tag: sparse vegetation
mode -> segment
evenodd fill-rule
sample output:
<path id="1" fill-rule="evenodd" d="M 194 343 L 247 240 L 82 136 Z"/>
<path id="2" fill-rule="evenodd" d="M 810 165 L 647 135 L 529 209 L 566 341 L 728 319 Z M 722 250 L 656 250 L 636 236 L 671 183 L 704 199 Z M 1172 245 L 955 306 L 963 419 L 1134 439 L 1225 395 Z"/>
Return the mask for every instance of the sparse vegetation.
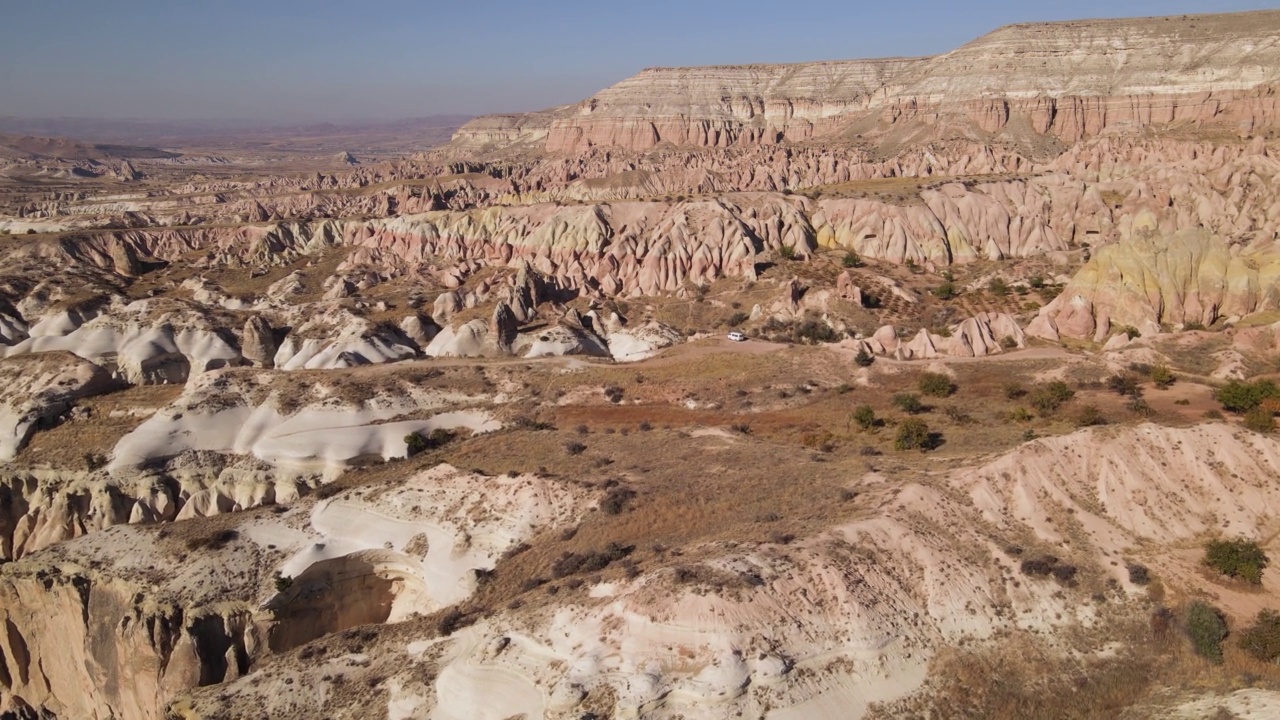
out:
<path id="1" fill-rule="evenodd" d="M 858 352 L 855 357 L 854 362 L 860 367 L 868 367 L 875 362 L 875 357 L 869 353 L 865 347 L 860 347 Z"/>
<path id="2" fill-rule="evenodd" d="M 511 422 L 511 426 L 515 428 L 536 431 L 555 430 L 555 424 L 525 415 L 516 415 Z M 407 436 L 405 441 L 408 442 Z"/>
<path id="3" fill-rule="evenodd" d="M 1034 415 L 1024 407 L 1019 406 L 1012 409 L 1005 414 L 1006 421 L 1011 422 L 1022 423 L 1029 422 L 1034 419 Z"/>
<path id="4" fill-rule="evenodd" d="M 1271 412 L 1260 407 L 1256 407 L 1246 412 L 1241 423 L 1248 429 L 1259 433 L 1268 434 L 1275 431 L 1275 421 L 1274 416 Z"/>
<path id="5" fill-rule="evenodd" d="M 1008 295 L 1010 290 L 1008 283 L 1003 279 L 998 277 L 991 280 L 988 284 L 987 289 L 993 295 L 999 297 L 1003 297 Z"/>
<path id="6" fill-rule="evenodd" d="M 824 321 L 811 319 L 806 319 L 794 328 L 793 337 L 796 342 L 805 342 L 813 344 L 824 343 L 831 343 L 839 341 L 840 337 L 833 328 Z"/>
<path id="7" fill-rule="evenodd" d="M 583 443 L 575 441 L 570 441 L 564 445 L 565 452 L 572 456 L 581 455 L 587 448 Z"/>
<path id="8" fill-rule="evenodd" d="M 853 251 L 847 251 L 842 260 L 843 266 L 847 268 L 856 268 L 861 267 L 863 263 L 859 255 Z"/>
<path id="9" fill-rule="evenodd" d="M 1163 389 L 1167 389 L 1173 385 L 1176 381 L 1176 376 L 1168 366 L 1164 365 L 1156 365 L 1151 370 L 1149 375 L 1153 383 L 1158 388 Z"/>
<path id="10" fill-rule="evenodd" d="M 1027 391 L 1021 384 L 1014 382 L 1010 382 L 1005 384 L 1003 388 L 1005 397 L 1010 400 L 1015 400 L 1023 397 L 1027 395 Z"/>
<path id="11" fill-rule="evenodd" d="M 1074 398 L 1075 393 L 1064 381 L 1053 381 L 1036 386 L 1030 394 L 1029 402 L 1039 412 L 1044 415 L 1055 413 L 1061 406 Z"/>
<path id="12" fill-rule="evenodd" d="M 619 515 L 626 509 L 628 505 L 636 496 L 635 491 L 627 487 L 619 486 L 610 489 L 606 495 L 600 502 L 600 507 L 602 511 L 609 515 Z"/>
<path id="13" fill-rule="evenodd" d="M 934 291 L 934 295 L 941 300 L 951 300 L 958 294 L 953 282 L 947 281 L 938 286 Z"/>
<path id="14" fill-rule="evenodd" d="M 424 452 L 440 448 L 455 439 L 455 431 L 443 428 L 438 428 L 425 435 L 420 432 L 410 433 L 404 437 L 408 457 L 412 457 Z"/>
<path id="15" fill-rule="evenodd" d="M 1093 405 L 1084 405 L 1077 411 L 1076 424 L 1079 427 L 1088 427 L 1104 425 L 1108 422 L 1099 409 Z"/>
<path id="16" fill-rule="evenodd" d="M 551 573 L 556 578 L 561 578 L 581 573 L 599 572 L 611 564 L 627 557 L 634 551 L 634 546 L 627 546 L 616 543 L 610 543 L 604 550 L 582 553 L 565 553 L 552 563 Z"/>
<path id="17" fill-rule="evenodd" d="M 1059 558 L 1049 555 L 1024 559 L 1020 564 L 1020 571 L 1025 575 L 1031 577 L 1045 577 L 1052 576 L 1064 583 L 1069 583 L 1074 579 L 1078 571 L 1074 565 L 1062 562 Z"/>
<path id="18" fill-rule="evenodd" d="M 1256 659 L 1265 662 L 1275 662 L 1280 659 L 1280 613 L 1270 609 L 1264 609 L 1258 613 L 1253 625 L 1239 632 L 1238 644 L 1247 654 Z"/>
<path id="19" fill-rule="evenodd" d="M 1262 380 L 1251 383 L 1237 380 L 1233 380 L 1220 387 L 1215 392 L 1215 397 L 1225 410 L 1239 414 L 1244 414 L 1259 407 L 1266 400 L 1270 398 L 1280 398 L 1280 387 L 1270 380 Z"/>
<path id="20" fill-rule="evenodd" d="M 790 261 L 794 260 L 796 257 L 796 252 L 794 247 L 790 246 L 781 246 L 779 250 L 779 255 L 783 260 Z"/>
<path id="21" fill-rule="evenodd" d="M 1226 576 L 1243 580 L 1251 584 L 1260 585 L 1262 581 L 1262 573 L 1269 563 L 1269 559 L 1258 543 L 1243 538 L 1232 540 L 1214 540 L 1206 543 L 1203 564 Z"/>
<path id="22" fill-rule="evenodd" d="M 1141 393 L 1141 388 L 1136 377 L 1126 373 L 1118 373 L 1109 377 L 1106 383 L 1108 388 L 1118 395 L 1133 395 Z"/>

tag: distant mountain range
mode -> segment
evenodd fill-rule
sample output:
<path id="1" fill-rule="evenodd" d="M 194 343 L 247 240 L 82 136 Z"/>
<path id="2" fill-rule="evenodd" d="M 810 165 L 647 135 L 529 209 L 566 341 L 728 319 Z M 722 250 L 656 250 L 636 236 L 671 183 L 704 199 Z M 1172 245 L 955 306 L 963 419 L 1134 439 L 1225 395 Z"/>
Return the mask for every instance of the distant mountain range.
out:
<path id="1" fill-rule="evenodd" d="M 470 118 L 462 115 L 435 115 L 424 117 L 395 120 L 334 123 L 300 123 L 288 124 L 246 120 L 172 120 L 73 118 L 26 118 L 0 115 L 0 133 L 30 136 L 71 138 L 88 143 L 224 150 L 245 149 L 286 152 L 411 152 L 448 141 L 454 131 Z"/>

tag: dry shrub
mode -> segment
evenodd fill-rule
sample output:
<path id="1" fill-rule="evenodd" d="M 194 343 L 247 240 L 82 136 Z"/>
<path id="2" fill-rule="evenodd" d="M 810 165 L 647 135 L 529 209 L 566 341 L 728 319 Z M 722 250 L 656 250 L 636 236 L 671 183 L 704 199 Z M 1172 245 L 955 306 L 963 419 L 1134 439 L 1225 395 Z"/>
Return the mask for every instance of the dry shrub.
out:
<path id="1" fill-rule="evenodd" d="M 1237 642 L 1243 650 L 1255 659 L 1265 662 L 1275 662 L 1280 656 L 1280 614 L 1273 610 L 1261 610 L 1257 616 L 1254 625 L 1242 631 Z"/>

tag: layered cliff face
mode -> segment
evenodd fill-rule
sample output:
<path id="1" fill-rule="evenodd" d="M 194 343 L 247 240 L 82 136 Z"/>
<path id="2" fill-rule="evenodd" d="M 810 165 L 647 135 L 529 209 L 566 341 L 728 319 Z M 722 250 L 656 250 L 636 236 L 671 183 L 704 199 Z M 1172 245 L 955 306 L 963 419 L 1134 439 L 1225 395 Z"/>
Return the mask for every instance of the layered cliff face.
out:
<path id="1" fill-rule="evenodd" d="M 80 565 L 7 566 L 0 579 L 0 618 L 6 631 L 0 634 L 0 713 L 10 717 L 71 717 L 89 720 L 157 720 L 164 717 L 164 706 L 172 697 L 193 687 L 228 681 L 244 674 L 263 641 L 248 602 L 202 603 L 200 582 L 226 588 L 244 580 L 255 585 L 254 569 L 260 554 L 244 543 L 235 543 L 242 556 L 218 569 L 216 556 L 231 554 L 220 546 L 202 548 L 203 557 L 175 573 L 166 591 L 158 591 L 154 583 L 164 583 L 145 563 L 172 562 L 173 554 L 147 548 L 155 539 L 132 536 L 122 542 L 138 546 L 101 544 L 97 564 L 110 557 L 114 572 L 105 574 Z M 140 571 L 153 577 L 122 579 L 113 575 L 137 576 Z M 121 551 L 130 553 L 132 561 L 122 563 Z"/>
<path id="2" fill-rule="evenodd" d="M 681 146 L 715 147 L 805 140 L 838 128 L 839 118 L 865 109 L 886 94 L 886 88 L 893 78 L 919 61 L 908 59 L 880 60 L 831 62 L 788 65 L 733 66 L 650 69 L 607 89 L 580 104 L 571 115 L 551 120 L 545 148 L 549 152 L 579 152 L 593 146 L 614 146 L 643 150 L 663 142 Z"/>
<path id="3" fill-rule="evenodd" d="M 541 144 L 546 152 L 574 154 L 598 146 L 642 151 L 662 144 L 707 148 L 802 141 L 851 133 L 877 139 L 901 124 L 922 123 L 945 133 L 971 128 L 994 134 L 1039 134 L 1070 143 L 1115 128 L 1214 126 L 1233 132 L 1264 132 L 1280 125 L 1280 12 L 1262 11 L 1240 14 L 1013 25 L 998 30 L 953 51 L 930 58 L 824 62 L 784 65 L 649 69 L 600 92 L 573 108 L 521 116 L 479 119 L 463 127 L 454 138 L 474 148 L 478 138 L 491 147 L 505 143 Z"/>

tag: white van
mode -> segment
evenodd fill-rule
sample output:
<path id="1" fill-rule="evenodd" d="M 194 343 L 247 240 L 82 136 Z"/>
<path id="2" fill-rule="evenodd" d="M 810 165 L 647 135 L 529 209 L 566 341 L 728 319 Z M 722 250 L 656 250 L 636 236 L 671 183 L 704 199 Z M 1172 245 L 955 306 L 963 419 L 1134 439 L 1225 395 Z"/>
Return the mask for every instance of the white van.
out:
<path id="1" fill-rule="evenodd" d="M 737 331 L 732 331 L 727 334 L 727 338 L 731 341 L 738 342 L 742 342 L 747 339 L 745 335 L 741 332 Z"/>

